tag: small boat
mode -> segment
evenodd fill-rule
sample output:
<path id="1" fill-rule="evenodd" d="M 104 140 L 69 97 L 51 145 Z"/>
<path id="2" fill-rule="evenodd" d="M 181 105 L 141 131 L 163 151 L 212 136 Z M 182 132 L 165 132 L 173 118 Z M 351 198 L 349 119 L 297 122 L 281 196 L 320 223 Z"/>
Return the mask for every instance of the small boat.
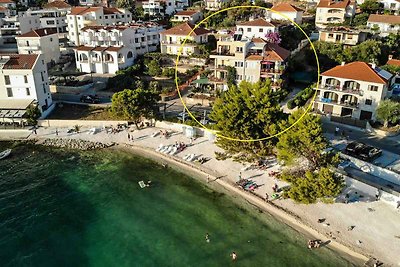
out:
<path id="1" fill-rule="evenodd" d="M 0 160 L 5 158 L 9 156 L 10 155 L 12 150 L 10 149 L 8 149 L 0 153 Z"/>

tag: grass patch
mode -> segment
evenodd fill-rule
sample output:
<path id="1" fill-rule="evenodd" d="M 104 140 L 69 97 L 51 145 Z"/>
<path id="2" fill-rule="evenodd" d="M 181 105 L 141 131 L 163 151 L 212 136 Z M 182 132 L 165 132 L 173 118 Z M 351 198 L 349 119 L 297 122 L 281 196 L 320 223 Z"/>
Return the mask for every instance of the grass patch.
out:
<path id="1" fill-rule="evenodd" d="M 108 108 L 102 107 L 90 106 L 84 105 L 66 104 L 58 104 L 57 106 L 47 119 L 71 120 L 121 120 L 121 118 L 116 117 L 109 112 Z"/>

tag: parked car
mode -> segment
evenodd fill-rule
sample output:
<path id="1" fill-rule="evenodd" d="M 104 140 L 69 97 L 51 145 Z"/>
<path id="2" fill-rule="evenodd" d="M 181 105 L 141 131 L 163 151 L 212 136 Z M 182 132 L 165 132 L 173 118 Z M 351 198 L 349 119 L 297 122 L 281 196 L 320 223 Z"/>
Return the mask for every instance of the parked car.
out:
<path id="1" fill-rule="evenodd" d="M 82 95 L 80 98 L 80 102 L 85 103 L 89 103 L 93 104 L 100 103 L 100 98 L 99 100 L 98 96 L 94 95 Z"/>
<path id="2" fill-rule="evenodd" d="M 368 145 L 360 142 L 352 142 L 346 146 L 345 151 L 346 154 L 350 155 L 365 161 L 372 161 L 382 155 L 382 150 Z"/>

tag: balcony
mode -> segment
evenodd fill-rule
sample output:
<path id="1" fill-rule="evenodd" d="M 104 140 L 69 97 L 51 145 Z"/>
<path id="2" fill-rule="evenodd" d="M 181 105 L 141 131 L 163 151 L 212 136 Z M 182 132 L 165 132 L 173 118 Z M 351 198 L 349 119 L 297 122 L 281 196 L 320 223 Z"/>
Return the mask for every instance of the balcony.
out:
<path id="1" fill-rule="evenodd" d="M 30 46 L 24 45 L 18 45 L 18 48 L 25 50 L 32 51 L 37 51 L 41 50 L 41 46 L 39 45 L 28 45 Z"/>
<path id="2" fill-rule="evenodd" d="M 230 51 L 228 50 L 222 50 L 220 51 L 213 51 L 209 54 L 214 55 L 229 56 L 235 56 L 235 54 L 234 53 L 230 53 Z"/>
<path id="3" fill-rule="evenodd" d="M 320 85 L 319 88 L 325 90 L 334 91 L 351 94 L 362 96 L 363 95 L 363 91 L 359 89 L 350 88 L 346 87 L 340 87 L 340 86 L 325 84 L 327 85 Z"/>
<path id="4" fill-rule="evenodd" d="M 342 106 L 348 108 L 357 109 L 359 108 L 359 104 L 354 102 L 343 101 L 335 100 L 328 98 L 318 97 L 314 100 L 317 102 Z"/>

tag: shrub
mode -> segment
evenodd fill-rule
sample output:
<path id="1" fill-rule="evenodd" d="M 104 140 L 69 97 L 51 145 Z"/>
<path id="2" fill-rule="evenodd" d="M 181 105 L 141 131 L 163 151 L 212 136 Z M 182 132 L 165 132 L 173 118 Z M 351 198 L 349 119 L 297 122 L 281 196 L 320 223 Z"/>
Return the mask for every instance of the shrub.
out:
<path id="1" fill-rule="evenodd" d="M 287 108 L 291 110 L 292 109 L 296 107 L 296 106 L 293 102 L 293 100 L 289 100 L 287 103 Z"/>

